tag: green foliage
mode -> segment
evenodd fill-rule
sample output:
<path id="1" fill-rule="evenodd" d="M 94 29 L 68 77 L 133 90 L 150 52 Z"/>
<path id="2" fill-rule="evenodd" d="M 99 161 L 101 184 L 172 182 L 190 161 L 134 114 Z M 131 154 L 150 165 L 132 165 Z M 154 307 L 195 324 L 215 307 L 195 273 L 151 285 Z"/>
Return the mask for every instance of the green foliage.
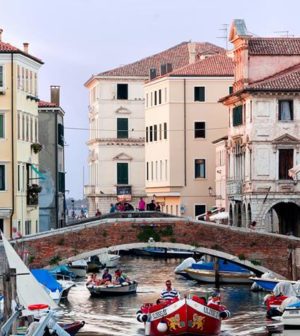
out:
<path id="1" fill-rule="evenodd" d="M 54 265 L 58 264 L 61 260 L 61 257 L 58 255 L 56 255 L 52 257 L 49 261 L 49 265 Z"/>
<path id="2" fill-rule="evenodd" d="M 250 261 L 253 265 L 257 265 L 260 266 L 261 264 L 262 263 L 258 260 L 250 260 Z"/>
<path id="3" fill-rule="evenodd" d="M 137 236 L 137 239 L 142 242 L 148 242 L 149 238 L 153 237 L 152 238 L 157 242 L 160 241 L 160 236 L 158 232 L 154 230 L 156 229 L 155 228 L 151 226 L 145 226 L 144 228 L 143 226 Z"/>
<path id="4" fill-rule="evenodd" d="M 172 226 L 168 226 L 166 227 L 161 230 L 160 231 L 161 236 L 172 236 L 174 233 L 173 228 Z"/>
<path id="5" fill-rule="evenodd" d="M 239 254 L 238 257 L 240 260 L 246 260 L 246 258 L 244 254 Z"/>

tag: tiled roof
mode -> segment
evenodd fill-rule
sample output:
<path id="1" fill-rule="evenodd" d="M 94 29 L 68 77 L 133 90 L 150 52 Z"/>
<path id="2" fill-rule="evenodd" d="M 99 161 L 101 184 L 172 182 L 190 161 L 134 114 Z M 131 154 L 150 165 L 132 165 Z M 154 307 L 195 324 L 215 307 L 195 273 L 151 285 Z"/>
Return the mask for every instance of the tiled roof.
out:
<path id="1" fill-rule="evenodd" d="M 249 39 L 249 55 L 300 55 L 300 38 L 258 38 L 254 37 L 254 38 Z"/>
<path id="2" fill-rule="evenodd" d="M 188 48 L 189 42 L 183 42 L 175 46 L 159 53 L 130 64 L 114 69 L 100 73 L 99 72 L 98 76 L 140 76 L 147 77 L 149 74 L 149 68 L 156 68 L 156 74 L 160 76 L 160 68 L 161 64 L 171 63 L 174 70 L 189 64 L 189 52 Z M 200 43 L 196 41 L 196 56 L 200 56 L 202 54 L 208 54 L 223 53 L 226 51 L 224 49 L 213 44 L 206 42 Z"/>
<path id="3" fill-rule="evenodd" d="M 43 64 L 43 62 L 38 58 L 27 53 L 26 53 L 20 49 L 17 48 L 8 43 L 7 43 L 0 41 L 0 54 L 3 53 L 19 53 L 36 61 L 41 64 Z"/>
<path id="4" fill-rule="evenodd" d="M 50 108 L 56 107 L 58 106 L 54 103 L 43 101 L 40 100 L 38 104 L 38 107 L 41 108 L 52 107 Z"/>
<path id="5" fill-rule="evenodd" d="M 218 54 L 206 58 L 202 60 L 188 65 L 174 71 L 168 74 L 170 76 L 234 76 L 234 64 L 232 59 L 225 54 Z"/>
<path id="6" fill-rule="evenodd" d="M 264 90 L 277 91 L 287 91 L 292 90 L 290 91 L 300 90 L 300 63 L 298 64 L 267 78 L 250 84 L 244 89 L 257 90 L 261 90 L 266 91 Z"/>

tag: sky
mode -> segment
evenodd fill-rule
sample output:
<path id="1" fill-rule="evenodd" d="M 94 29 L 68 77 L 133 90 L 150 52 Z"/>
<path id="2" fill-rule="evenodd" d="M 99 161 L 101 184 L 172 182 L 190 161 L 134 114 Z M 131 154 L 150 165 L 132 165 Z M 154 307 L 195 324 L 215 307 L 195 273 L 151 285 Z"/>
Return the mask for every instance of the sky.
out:
<path id="1" fill-rule="evenodd" d="M 222 29 L 224 24 L 230 25 L 233 19 L 244 19 L 249 31 L 258 36 L 282 36 L 287 30 L 290 35 L 300 36 L 300 27 L 299 20 L 300 0 L 225 0 L 64 0 L 0 0 L 0 26 L 3 30 L 2 40 L 22 49 L 23 42 L 29 42 L 29 53 L 45 61 L 39 73 L 39 98 L 50 102 L 50 85 L 61 85 L 61 106 L 65 112 L 65 133 L 66 181 L 67 197 L 78 199 L 83 197 L 83 184 L 88 184 L 88 174 L 87 161 L 88 151 L 86 143 L 88 139 L 88 92 L 84 85 L 91 75 L 139 60 L 185 41 L 211 42 L 226 47 Z M 68 128 L 83 128 L 86 130 L 73 130 Z"/>

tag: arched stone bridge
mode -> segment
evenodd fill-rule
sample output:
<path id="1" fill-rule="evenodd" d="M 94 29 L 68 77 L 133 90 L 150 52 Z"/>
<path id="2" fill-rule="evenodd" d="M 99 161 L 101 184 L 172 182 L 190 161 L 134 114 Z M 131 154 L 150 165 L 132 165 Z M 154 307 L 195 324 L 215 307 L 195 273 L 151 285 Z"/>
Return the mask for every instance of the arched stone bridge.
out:
<path id="1" fill-rule="evenodd" d="M 247 229 L 196 221 L 180 218 L 140 218 L 136 219 L 129 218 L 125 219 L 104 219 L 25 237 L 18 240 L 19 247 L 28 250 L 30 267 L 40 267 L 67 259 L 74 260 L 93 255 L 105 250 L 129 249 L 135 247 L 149 246 L 148 239 L 152 237 L 157 241 L 154 245 L 164 247 L 184 248 L 223 257 L 251 267 L 259 273 L 268 269 L 287 278 L 294 279 L 300 277 L 300 262 L 298 271 L 297 263 L 300 253 L 300 239 L 295 237 L 252 231 Z"/>

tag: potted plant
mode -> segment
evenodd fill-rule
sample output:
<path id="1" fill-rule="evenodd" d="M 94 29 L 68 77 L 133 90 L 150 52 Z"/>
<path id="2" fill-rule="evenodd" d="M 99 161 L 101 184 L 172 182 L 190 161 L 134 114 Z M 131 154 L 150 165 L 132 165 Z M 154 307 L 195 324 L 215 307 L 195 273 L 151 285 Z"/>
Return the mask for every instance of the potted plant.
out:
<path id="1" fill-rule="evenodd" d="M 37 184 L 33 184 L 28 186 L 28 191 L 32 193 L 40 193 L 42 189 L 42 187 Z"/>
<path id="2" fill-rule="evenodd" d="M 31 146 L 31 148 L 35 154 L 36 154 L 42 150 L 42 145 L 39 143 L 32 143 Z"/>

